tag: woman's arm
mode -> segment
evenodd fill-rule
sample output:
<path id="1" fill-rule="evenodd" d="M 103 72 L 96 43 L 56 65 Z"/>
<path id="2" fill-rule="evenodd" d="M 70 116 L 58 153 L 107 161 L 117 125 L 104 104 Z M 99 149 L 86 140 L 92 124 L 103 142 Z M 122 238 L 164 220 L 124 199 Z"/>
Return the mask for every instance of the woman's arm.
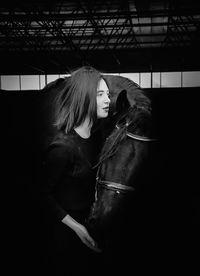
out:
<path id="1" fill-rule="evenodd" d="M 93 239 L 89 234 L 87 230 L 83 225 L 79 223 L 68 214 L 62 219 L 62 221 L 63 223 L 72 229 L 76 233 L 83 243 L 91 249 L 97 252 L 101 252 L 101 251 L 98 247 L 96 243 Z"/>
<path id="2" fill-rule="evenodd" d="M 67 212 L 67 211 L 62 208 L 55 198 L 54 193 L 57 184 L 70 163 L 70 154 L 64 145 L 57 145 L 49 150 L 47 158 L 45 166 L 46 166 L 46 180 L 44 192 L 44 200 L 46 203 L 47 213 L 52 215 L 57 221 L 61 221 L 70 228 L 76 233 L 83 243 L 91 249 L 97 252 L 101 252 L 97 245 L 84 226 L 71 217 Z"/>
<path id="3" fill-rule="evenodd" d="M 44 174 L 42 186 L 43 186 L 42 191 L 42 195 L 43 205 L 45 209 L 45 213 L 53 219 L 60 221 L 67 215 L 67 213 L 58 202 L 55 197 L 55 191 L 57 188 L 58 183 L 64 172 L 67 168 L 67 164 L 69 163 L 69 155 L 67 151 L 65 146 L 61 144 L 62 145 L 55 145 L 49 148 L 46 157 L 43 168 L 43 174 Z"/>

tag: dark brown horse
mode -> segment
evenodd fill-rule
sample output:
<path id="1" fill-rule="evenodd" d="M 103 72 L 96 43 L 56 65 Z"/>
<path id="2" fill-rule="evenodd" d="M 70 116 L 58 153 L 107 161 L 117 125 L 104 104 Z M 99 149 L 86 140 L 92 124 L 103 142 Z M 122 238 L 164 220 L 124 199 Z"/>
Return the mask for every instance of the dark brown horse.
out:
<path id="1" fill-rule="evenodd" d="M 145 172 L 146 174 L 150 167 L 149 162 L 152 157 L 152 149 L 155 148 L 156 141 L 152 115 L 151 102 L 148 97 L 146 97 L 141 89 L 131 81 L 122 79 L 119 79 L 118 87 L 122 83 L 121 80 L 123 80 L 121 91 L 118 95 L 115 105 L 115 112 L 111 119 L 113 126 L 111 133 L 107 139 L 102 150 L 99 162 L 96 187 L 96 200 L 92 208 L 89 220 L 90 226 L 98 228 L 105 228 L 114 222 L 113 217 L 119 215 L 123 208 L 124 204 L 126 205 L 128 201 L 127 199 L 131 198 L 147 185 L 144 185 Z M 130 101 L 128 95 L 131 95 Z M 124 84 L 128 84 L 127 88 Z M 132 88 L 132 94 L 130 91 Z"/>
<path id="2" fill-rule="evenodd" d="M 118 271 L 123 263 L 130 268 L 134 265 L 133 260 L 140 262 L 143 248 L 147 251 L 151 248 L 149 236 L 154 236 L 152 229 L 146 229 L 151 225 L 155 225 L 156 215 L 155 209 L 158 207 L 155 199 L 158 193 L 156 176 L 159 169 L 157 165 L 158 161 L 159 143 L 153 114 L 151 101 L 139 87 L 133 82 L 125 78 L 119 77 L 113 78 L 109 76 L 111 94 L 113 98 L 112 115 L 108 121 L 106 127 L 108 136 L 105 141 L 100 156 L 96 181 L 96 192 L 95 201 L 91 209 L 90 215 L 87 221 L 87 227 L 100 245 L 105 255 L 106 266 L 110 266 L 111 271 Z M 117 266 L 113 266 L 114 262 Z M 122 271 L 124 271 L 124 265 Z"/>

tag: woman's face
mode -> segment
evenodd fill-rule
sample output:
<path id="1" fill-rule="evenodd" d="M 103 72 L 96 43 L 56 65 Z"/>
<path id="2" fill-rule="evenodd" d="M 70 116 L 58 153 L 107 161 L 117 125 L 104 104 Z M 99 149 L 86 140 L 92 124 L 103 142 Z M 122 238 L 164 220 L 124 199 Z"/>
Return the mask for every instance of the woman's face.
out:
<path id="1" fill-rule="evenodd" d="M 97 118 L 106 118 L 108 116 L 110 100 L 109 95 L 109 91 L 108 87 L 106 83 L 102 78 L 99 82 L 97 89 Z"/>

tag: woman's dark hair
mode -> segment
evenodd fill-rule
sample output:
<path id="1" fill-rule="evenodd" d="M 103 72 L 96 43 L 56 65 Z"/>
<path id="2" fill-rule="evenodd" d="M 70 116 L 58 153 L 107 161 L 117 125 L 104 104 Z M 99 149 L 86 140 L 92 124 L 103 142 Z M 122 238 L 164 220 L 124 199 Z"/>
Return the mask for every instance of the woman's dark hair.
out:
<path id="1" fill-rule="evenodd" d="M 92 67 L 88 66 L 83 66 L 77 70 L 72 73 L 70 77 L 66 79 L 65 87 L 61 91 L 56 99 L 55 120 L 55 125 L 58 130 L 65 130 L 67 134 L 71 129 L 78 126 L 83 123 L 88 115 L 90 122 L 94 122 L 97 117 L 97 110 L 96 99 L 97 87 L 99 82 L 103 77 L 99 71 Z"/>

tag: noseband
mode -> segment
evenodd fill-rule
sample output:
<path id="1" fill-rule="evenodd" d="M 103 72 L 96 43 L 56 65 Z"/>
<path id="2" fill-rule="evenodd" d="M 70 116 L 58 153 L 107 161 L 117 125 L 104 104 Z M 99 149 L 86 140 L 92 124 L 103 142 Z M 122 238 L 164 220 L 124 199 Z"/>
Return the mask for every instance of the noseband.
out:
<path id="1" fill-rule="evenodd" d="M 134 134 L 131 133 L 127 131 L 126 134 L 127 136 L 135 140 L 147 142 L 156 141 L 158 140 L 154 138 L 144 137 L 146 136 L 141 136 Z M 116 124 L 115 128 L 116 127 L 118 129 L 120 129 L 120 127 Z M 127 128 L 128 127 L 128 123 L 126 123 Z"/>
<path id="2" fill-rule="evenodd" d="M 136 189 L 130 186 L 126 185 L 125 185 L 115 182 L 107 181 L 99 180 L 97 176 L 96 180 L 97 182 L 97 186 L 98 184 L 100 185 L 107 189 L 115 191 L 117 193 L 124 192 L 133 191 Z"/>
<path id="3" fill-rule="evenodd" d="M 115 182 L 102 180 L 99 179 L 99 173 L 100 167 L 99 167 L 97 172 L 96 183 L 96 188 L 95 199 L 97 199 L 97 191 L 98 185 L 105 188 L 109 190 L 115 191 L 117 194 L 131 192 L 135 191 L 135 188 L 127 185 Z M 151 138 L 130 133 L 131 132 L 126 131 L 126 136 L 130 137 L 132 139 L 144 142 L 148 142 L 157 141 L 157 139 Z M 120 129 L 120 128 L 116 123 L 115 127 L 118 129 Z M 129 124 L 127 122 L 126 124 L 127 128 Z"/>

